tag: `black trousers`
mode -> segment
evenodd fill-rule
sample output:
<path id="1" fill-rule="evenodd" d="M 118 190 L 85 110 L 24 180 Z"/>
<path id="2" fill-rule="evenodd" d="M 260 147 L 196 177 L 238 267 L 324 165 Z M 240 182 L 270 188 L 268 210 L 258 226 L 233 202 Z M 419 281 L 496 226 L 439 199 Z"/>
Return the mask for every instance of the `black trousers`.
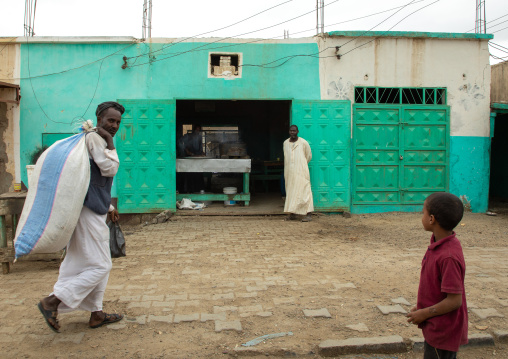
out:
<path id="1" fill-rule="evenodd" d="M 456 352 L 439 349 L 433 347 L 426 342 L 424 342 L 424 359 L 455 359 L 457 358 L 456 354 L 458 354 Z"/>

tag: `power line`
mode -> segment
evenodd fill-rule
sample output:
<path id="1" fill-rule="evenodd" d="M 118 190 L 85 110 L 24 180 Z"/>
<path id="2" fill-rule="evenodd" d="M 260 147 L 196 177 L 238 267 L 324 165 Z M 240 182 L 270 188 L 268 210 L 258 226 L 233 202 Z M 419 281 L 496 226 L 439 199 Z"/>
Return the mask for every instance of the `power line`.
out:
<path id="1" fill-rule="evenodd" d="M 136 44 L 136 42 L 133 42 L 133 43 L 104 57 L 98 59 L 86 64 L 65 70 L 60 71 L 52 73 L 44 74 L 35 76 L 23 77 L 8 79 L 0 79 L 3 80 L 24 80 L 40 78 L 50 76 L 57 75 L 76 70 L 86 67 L 103 60 L 108 58 L 132 46 Z M 27 43 L 27 48 L 28 46 L 28 41 Z"/>
<path id="2" fill-rule="evenodd" d="M 427 7 L 432 5 L 440 1 L 441 0 L 437 0 L 433 2 L 424 6 L 417 10 L 409 14 L 403 18 L 398 22 L 394 25 L 384 32 L 385 33 L 389 31 L 399 24 L 401 22 L 408 18 L 410 16 L 417 12 L 422 10 Z M 363 46 L 375 40 L 375 38 L 363 44 L 358 46 L 347 52 L 343 54 L 340 55 L 343 56 L 353 51 L 358 48 Z"/>
<path id="3" fill-rule="evenodd" d="M 314 12 L 314 9 L 306 13 L 293 18 L 274 25 L 269 26 L 264 28 L 233 36 L 222 38 L 213 42 L 209 42 L 203 45 L 194 48 L 190 50 L 185 51 L 169 56 L 159 59 L 152 60 L 148 62 L 143 63 L 129 66 L 130 67 L 134 67 L 146 65 L 151 63 L 160 61 L 185 54 L 186 53 L 193 52 L 200 48 L 228 39 L 264 30 L 280 25 L 284 23 L 289 22 Z M 328 6 L 341 0 L 336 0 L 324 6 Z M 209 50 L 211 49 L 206 49 Z"/>
<path id="4" fill-rule="evenodd" d="M 491 33 L 494 33 L 499 32 L 503 30 L 508 29 L 508 27 L 506 27 L 501 29 L 500 29 L 493 32 Z"/>
<path id="5" fill-rule="evenodd" d="M 207 34 L 225 29 L 236 25 L 246 21 L 268 11 L 285 4 L 295 0 L 289 0 L 284 2 L 283 2 L 261 11 L 257 13 L 246 18 L 229 25 L 213 30 L 202 33 L 188 37 L 176 42 L 173 42 L 165 46 L 158 50 L 153 51 L 132 57 L 128 57 L 128 59 L 136 58 L 148 55 L 151 55 L 160 51 L 162 51 L 177 44 L 193 38 Z"/>
<path id="6" fill-rule="evenodd" d="M 497 20 L 505 17 L 508 16 L 508 14 L 504 14 L 506 15 L 503 15 L 495 19 L 490 21 L 489 23 L 488 21 L 489 24 L 496 21 Z M 474 28 L 472 29 L 471 29 L 465 32 L 466 33 L 468 33 L 475 30 L 475 28 Z"/>

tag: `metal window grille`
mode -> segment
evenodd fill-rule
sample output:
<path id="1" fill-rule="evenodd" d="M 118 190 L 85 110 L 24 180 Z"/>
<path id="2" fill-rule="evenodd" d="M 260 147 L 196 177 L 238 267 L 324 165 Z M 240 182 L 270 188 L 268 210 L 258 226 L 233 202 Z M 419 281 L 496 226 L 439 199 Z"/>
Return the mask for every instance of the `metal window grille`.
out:
<path id="1" fill-rule="evenodd" d="M 446 104 L 446 88 L 398 88 L 376 87 L 355 87 L 355 103 L 362 103 L 387 104 L 401 104 L 424 105 L 441 105 Z"/>

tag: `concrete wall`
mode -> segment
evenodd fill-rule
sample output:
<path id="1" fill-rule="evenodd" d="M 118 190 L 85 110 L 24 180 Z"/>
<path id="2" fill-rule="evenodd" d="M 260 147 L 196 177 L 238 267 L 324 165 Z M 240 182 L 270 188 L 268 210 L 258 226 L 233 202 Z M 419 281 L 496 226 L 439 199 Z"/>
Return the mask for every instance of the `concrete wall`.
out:
<path id="1" fill-rule="evenodd" d="M 389 33 L 336 32 L 329 37 L 321 37 L 319 41 L 321 88 L 322 99 L 349 99 L 354 104 L 354 86 L 407 87 L 445 87 L 447 91 L 447 103 L 450 107 L 450 179 L 449 188 L 451 192 L 464 198 L 475 212 L 484 212 L 488 206 L 490 129 L 490 75 L 489 54 L 487 42 L 489 35 L 481 35 L 476 39 L 475 35 L 461 34 L 401 33 Z M 343 55 L 340 60 L 335 57 L 336 46 L 340 46 L 339 53 Z"/>
<path id="2" fill-rule="evenodd" d="M 508 61 L 494 65 L 491 68 L 491 103 L 499 103 L 508 104 Z"/>
<path id="3" fill-rule="evenodd" d="M 0 102 L 0 193 L 8 192 L 13 190 L 13 183 L 19 181 L 19 161 L 15 160 L 19 157 L 19 105 L 11 103 Z M 19 84 L 19 44 L 16 43 L 16 38 L 0 38 L 0 82 L 4 82 L 14 84 Z M 15 100 L 16 90 L 12 88 L 7 89 L 0 89 L 0 99 Z"/>

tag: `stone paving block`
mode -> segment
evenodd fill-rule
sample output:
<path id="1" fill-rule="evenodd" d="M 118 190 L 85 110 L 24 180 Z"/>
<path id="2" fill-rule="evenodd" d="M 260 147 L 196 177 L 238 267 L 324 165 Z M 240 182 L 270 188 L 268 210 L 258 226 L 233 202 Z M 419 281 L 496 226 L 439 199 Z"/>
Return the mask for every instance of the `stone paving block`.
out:
<path id="1" fill-rule="evenodd" d="M 120 290 L 124 289 L 125 285 L 107 285 L 107 290 Z"/>
<path id="2" fill-rule="evenodd" d="M 395 335 L 393 336 L 365 338 L 351 338 L 344 340 L 325 340 L 319 344 L 318 351 L 321 356 L 330 357 L 347 354 L 356 354 L 383 353 L 385 354 L 400 353 L 406 352 L 406 346 L 402 337 Z"/>
<path id="3" fill-rule="evenodd" d="M 295 302 L 295 298 L 293 297 L 283 297 L 281 298 L 273 298 L 273 301 L 275 305 L 288 304 L 294 304 Z"/>
<path id="4" fill-rule="evenodd" d="M 167 295 L 166 297 L 166 301 L 181 300 L 187 300 L 188 296 L 187 293 L 182 293 L 184 294 L 172 295 Z"/>
<path id="5" fill-rule="evenodd" d="M 341 289 L 350 288 L 354 289 L 357 288 L 353 283 L 349 282 L 350 283 L 333 283 L 333 286 L 337 289 Z"/>
<path id="6" fill-rule="evenodd" d="M 185 301 L 177 302 L 177 306 L 199 306 L 200 302 L 199 300 L 189 300 Z"/>
<path id="7" fill-rule="evenodd" d="M 196 274 L 200 274 L 200 270 L 195 270 L 188 269 L 184 270 L 180 273 L 183 275 Z"/>
<path id="8" fill-rule="evenodd" d="M 269 288 L 266 286 L 247 286 L 246 289 L 248 292 L 261 291 L 267 290 Z"/>
<path id="9" fill-rule="evenodd" d="M 212 321 L 220 320 L 221 321 L 225 321 L 226 319 L 226 312 L 222 312 L 220 313 L 213 314 L 205 313 L 201 313 L 201 322 Z"/>
<path id="10" fill-rule="evenodd" d="M 118 330 L 123 329 L 127 327 L 127 324 L 122 322 L 118 322 L 120 323 L 115 323 L 105 326 L 110 330 Z"/>
<path id="11" fill-rule="evenodd" d="M 391 313 L 400 313 L 405 314 L 407 313 L 405 309 L 403 308 L 398 304 L 396 305 L 388 306 L 384 306 L 378 305 L 377 308 L 385 315 L 387 315 Z"/>
<path id="12" fill-rule="evenodd" d="M 501 343 L 508 343 L 508 331 L 500 330 L 496 330 L 498 331 L 494 331 L 494 335 L 497 340 Z"/>
<path id="13" fill-rule="evenodd" d="M 392 302 L 397 304 L 401 304 L 409 306 L 411 305 L 406 299 L 402 297 L 398 297 L 398 298 L 391 299 Z"/>
<path id="14" fill-rule="evenodd" d="M 128 322 L 135 323 L 142 325 L 146 324 L 146 315 L 139 315 L 141 316 L 131 317 L 126 317 L 125 316 L 124 321 Z"/>
<path id="15" fill-rule="evenodd" d="M 367 326 L 363 323 L 360 323 L 356 324 L 346 325 L 347 328 L 360 332 L 368 332 L 369 330 Z"/>
<path id="16" fill-rule="evenodd" d="M 270 311 L 266 311 L 262 312 L 257 312 L 256 315 L 262 317 L 269 317 L 273 315 L 274 314 Z"/>
<path id="17" fill-rule="evenodd" d="M 37 334 L 29 334 L 27 335 L 27 339 L 43 344 L 47 343 L 53 340 L 57 334 L 56 333 L 53 333 L 49 334 L 45 334 L 41 335 Z"/>
<path id="18" fill-rule="evenodd" d="M 418 352 L 423 352 L 424 350 L 424 343 L 425 339 L 422 337 L 412 337 L 408 340 L 410 340 L 413 350 L 413 351 Z"/>
<path id="19" fill-rule="evenodd" d="M 26 334 L 15 334 L 13 335 L 4 335 L 0 336 L 0 343 L 18 343 L 26 339 Z"/>
<path id="20" fill-rule="evenodd" d="M 234 299 L 234 293 L 230 292 L 232 293 L 225 293 L 215 294 L 212 296 L 212 300 L 229 299 Z"/>
<path id="21" fill-rule="evenodd" d="M 322 308 L 320 309 L 314 309 L 316 310 L 310 309 L 304 309 L 303 311 L 305 316 L 308 317 L 321 317 L 330 318 L 332 317 L 329 312 L 326 308 Z"/>
<path id="22" fill-rule="evenodd" d="M 19 328 L 20 327 L 4 326 L 0 326 L 0 334 L 12 334 L 16 333 L 16 332 Z"/>
<path id="23" fill-rule="evenodd" d="M 495 299 L 498 303 L 504 307 L 508 307 L 508 300 Z M 468 306 L 469 308 L 469 303 Z"/>
<path id="24" fill-rule="evenodd" d="M 211 300 L 211 294 L 189 294 L 189 299 L 192 300 Z"/>
<path id="25" fill-rule="evenodd" d="M 128 285 L 126 286 L 126 290 L 141 290 L 145 289 L 145 286 L 139 285 L 135 285 L 131 284 L 133 285 Z"/>
<path id="26" fill-rule="evenodd" d="M 128 308 L 150 308 L 151 304 L 151 302 L 130 302 L 127 307 Z"/>
<path id="27" fill-rule="evenodd" d="M 172 323 L 173 319 L 173 315 L 160 316 L 150 315 L 148 317 L 148 323 L 152 322 L 157 322 Z"/>
<path id="28" fill-rule="evenodd" d="M 214 306 L 214 312 L 215 314 L 223 312 L 225 312 L 229 311 L 234 312 L 238 311 L 238 307 L 234 306 Z"/>
<path id="29" fill-rule="evenodd" d="M 248 293 L 237 293 L 235 294 L 237 298 L 251 298 L 259 296 L 257 292 L 250 292 Z"/>
<path id="30" fill-rule="evenodd" d="M 152 303 L 152 307 L 163 307 L 170 308 L 175 307 L 175 301 L 163 301 L 161 302 L 155 301 L 153 302 Z"/>
<path id="31" fill-rule="evenodd" d="M 252 306 L 240 306 L 239 305 L 238 310 L 240 313 L 253 312 L 261 312 L 263 309 L 261 305 L 254 305 Z"/>
<path id="32" fill-rule="evenodd" d="M 469 334 L 468 338 L 469 343 L 461 347 L 470 347 L 489 346 L 495 346 L 494 339 L 490 334 L 482 333 L 478 333 L 476 334 Z"/>
<path id="33" fill-rule="evenodd" d="M 143 295 L 142 300 L 145 301 L 160 301 L 158 302 L 164 301 L 164 295 Z"/>
<path id="34" fill-rule="evenodd" d="M 190 314 L 175 314 L 174 319 L 174 323 L 187 322 L 198 321 L 199 319 L 199 313 L 194 313 Z"/>
<path id="35" fill-rule="evenodd" d="M 504 315 L 500 314 L 496 309 L 492 308 L 488 308 L 486 309 L 471 309 L 471 311 L 477 315 L 481 319 L 486 319 L 490 317 L 497 317 L 504 318 Z"/>
<path id="36" fill-rule="evenodd" d="M 79 333 L 71 334 L 64 334 L 60 333 L 60 335 L 56 336 L 53 342 L 51 343 L 54 345 L 60 343 L 72 342 L 72 343 L 76 344 L 80 344 L 85 335 L 84 331 Z"/>
<path id="37" fill-rule="evenodd" d="M 216 321 L 215 322 L 215 332 L 228 331 L 232 331 L 232 330 L 236 331 L 241 332 L 242 330 L 241 322 L 237 320 L 231 321 L 222 321 L 218 320 Z"/>

